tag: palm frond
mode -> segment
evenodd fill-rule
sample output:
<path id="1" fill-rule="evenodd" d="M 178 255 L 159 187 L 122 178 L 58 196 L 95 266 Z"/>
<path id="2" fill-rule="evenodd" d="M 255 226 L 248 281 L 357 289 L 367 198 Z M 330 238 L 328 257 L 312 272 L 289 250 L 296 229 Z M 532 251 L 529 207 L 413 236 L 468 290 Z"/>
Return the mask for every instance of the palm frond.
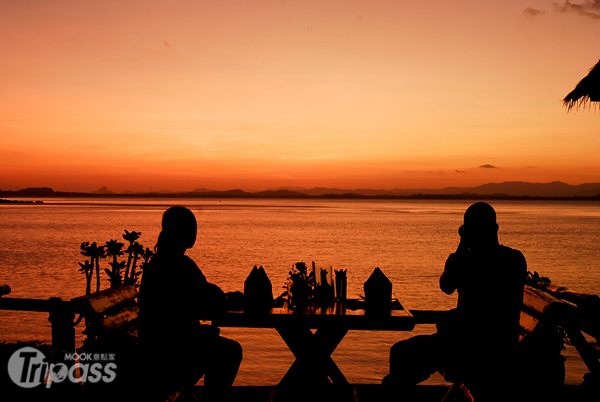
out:
<path id="1" fill-rule="evenodd" d="M 567 109 L 568 112 L 574 109 L 578 110 L 588 105 L 595 108 L 600 108 L 600 60 L 590 71 L 588 75 L 583 78 L 576 86 L 563 100 L 563 104 Z"/>

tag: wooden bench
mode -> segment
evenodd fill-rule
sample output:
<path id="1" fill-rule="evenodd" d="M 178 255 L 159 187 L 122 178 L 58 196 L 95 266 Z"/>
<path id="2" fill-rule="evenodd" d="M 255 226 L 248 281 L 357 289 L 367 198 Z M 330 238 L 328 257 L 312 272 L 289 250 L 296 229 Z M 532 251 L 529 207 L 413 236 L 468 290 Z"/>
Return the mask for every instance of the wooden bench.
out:
<path id="1" fill-rule="evenodd" d="M 570 343 L 575 347 L 590 371 L 590 374 L 600 382 L 600 349 L 598 345 L 600 342 L 600 299 L 599 295 L 579 293 L 567 288 L 550 283 L 546 283 L 540 286 L 540 288 L 554 297 L 572 304 L 577 307 L 575 313 L 565 327 Z M 595 339 L 595 342 L 589 342 L 582 333 L 586 333 L 590 337 Z"/>
<path id="2" fill-rule="evenodd" d="M 115 383 L 116 389 L 120 392 L 126 388 L 133 394 L 123 398 L 127 400 L 140 398 L 140 394 L 146 392 L 152 395 L 154 385 L 145 379 L 149 368 L 144 366 L 148 363 L 148 356 L 144 357 L 138 339 L 138 325 L 139 313 L 138 300 L 139 294 L 134 285 L 129 285 L 108 289 L 88 295 L 71 299 L 72 307 L 81 314 L 79 321 L 84 317 L 86 327 L 83 332 L 87 337 L 82 348 L 85 352 L 115 355 L 118 367 L 118 373 L 117 378 L 122 380 Z M 174 390 L 165 397 L 165 401 L 175 401 L 182 391 Z"/>
<path id="3" fill-rule="evenodd" d="M 575 307 L 574 312 L 570 312 L 560 323 L 569 344 L 575 348 L 584 363 L 590 371 L 583 376 L 584 380 L 578 387 L 578 400 L 600 401 L 600 350 L 598 346 L 600 339 L 600 299 L 599 295 L 579 293 L 567 288 L 550 283 L 543 283 L 538 285 L 539 289 L 553 297 Z"/>
<path id="4" fill-rule="evenodd" d="M 87 337 L 84 347 L 94 349 L 100 347 L 114 346 L 114 344 L 120 345 L 124 342 L 129 345 L 136 345 L 138 333 L 137 321 L 139 312 L 137 303 L 138 293 L 134 285 L 129 285 L 108 289 L 88 295 L 71 299 L 72 308 L 81 314 L 80 318 L 85 318 L 86 327 L 83 332 Z"/>
<path id="5" fill-rule="evenodd" d="M 120 389 L 133 380 L 137 381 L 140 377 L 140 351 L 138 339 L 138 321 L 139 309 L 137 303 L 138 293 L 134 285 L 129 285 L 108 289 L 88 295 L 71 299 L 71 308 L 80 315 L 74 326 L 85 319 L 85 328 L 82 334 L 87 335 L 79 352 L 95 356 L 105 362 L 110 361 L 116 363 L 116 380 L 107 387 L 107 384 L 101 384 L 103 388 Z M 87 386 L 94 386 L 92 383 Z"/>
<path id="6" fill-rule="evenodd" d="M 548 398 L 560 392 L 565 380 L 564 358 L 561 353 L 564 348 L 565 335 L 576 312 L 576 306 L 568 302 L 559 299 L 538 288 L 526 285 L 524 291 L 523 305 L 520 322 L 521 331 L 518 350 L 519 358 L 515 365 L 519 372 L 519 381 L 518 388 L 522 394 L 520 399 L 535 398 Z"/>
<path id="7" fill-rule="evenodd" d="M 513 400 L 521 401 L 544 400 L 559 393 L 565 379 L 564 358 L 561 354 L 565 330 L 570 326 L 570 318 L 575 316 L 576 308 L 573 304 L 555 297 L 541 289 L 526 285 L 524 291 L 523 303 L 520 320 L 520 338 L 518 346 L 513 376 L 517 382 L 513 384 L 505 384 L 499 383 L 497 387 L 509 387 L 508 391 L 504 388 L 503 393 L 510 391 Z M 454 383 L 444 398 L 444 402 L 461 401 L 474 401 L 474 397 L 466 386 L 462 383 Z"/>

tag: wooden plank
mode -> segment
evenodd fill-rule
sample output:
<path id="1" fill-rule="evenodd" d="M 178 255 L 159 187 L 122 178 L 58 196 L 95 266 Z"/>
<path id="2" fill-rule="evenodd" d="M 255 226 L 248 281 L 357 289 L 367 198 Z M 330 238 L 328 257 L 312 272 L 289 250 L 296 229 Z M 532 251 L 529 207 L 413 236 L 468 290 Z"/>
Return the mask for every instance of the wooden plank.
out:
<path id="1" fill-rule="evenodd" d="M 541 315 L 546 311 L 550 304 L 555 303 L 562 303 L 562 301 L 541 290 L 534 288 L 530 286 L 526 285 L 524 289 L 523 304 Z"/>
<path id="2" fill-rule="evenodd" d="M 521 312 L 520 321 L 520 325 L 522 329 L 523 329 L 525 333 L 531 333 L 535 327 L 536 327 L 539 322 L 539 320 L 531 315 L 523 311 Z M 525 336 L 526 336 L 526 334 L 522 334 L 521 339 Z"/>
<path id="3" fill-rule="evenodd" d="M 127 334 L 135 338 L 138 338 L 139 333 L 138 332 L 138 327 L 137 323 L 133 323 L 135 324 L 128 326 L 126 333 Z"/>
<path id="4" fill-rule="evenodd" d="M 93 312 L 96 313 L 101 313 L 113 307 L 126 301 L 134 299 L 138 297 L 138 293 L 134 285 L 129 285 L 116 288 L 111 288 L 98 292 L 92 294 L 71 299 L 77 311 L 84 313 L 84 314 Z"/>
<path id="5" fill-rule="evenodd" d="M 560 299 L 568 301 L 575 304 L 579 306 L 583 304 L 591 302 L 597 304 L 599 301 L 599 296 L 594 294 L 589 294 L 577 292 L 567 287 L 561 286 L 551 283 L 541 285 L 545 290 L 549 292 L 554 296 Z"/>
<path id="6" fill-rule="evenodd" d="M 211 320 L 214 325 L 221 327 L 273 328 L 291 326 L 303 326 L 308 328 L 317 329 L 325 326 L 330 327 L 338 327 L 347 329 L 368 330 L 405 331 L 411 331 L 415 325 L 415 320 L 407 310 L 392 310 L 387 316 L 365 314 L 347 310 L 345 314 L 314 314 L 290 311 L 282 309 L 274 308 L 270 314 L 250 314 L 239 311 L 235 312 L 226 312 Z"/>
<path id="7" fill-rule="evenodd" d="M 569 323 L 576 317 L 577 311 L 577 307 L 572 303 L 559 299 L 540 289 L 525 285 L 523 303 L 520 321 L 520 325 L 522 329 L 521 339 L 526 336 L 526 333 L 532 333 L 538 324 L 543 321 L 552 326 Z"/>
<path id="8" fill-rule="evenodd" d="M 446 318 L 448 314 L 448 310 L 412 310 L 411 308 L 410 313 L 414 316 L 416 324 L 436 324 Z"/>
<path id="9" fill-rule="evenodd" d="M 587 341 L 581 331 L 576 328 L 569 326 L 567 329 L 567 334 L 572 344 L 576 349 L 584 362 L 594 377 L 598 377 L 600 374 L 600 363 L 597 352 Z"/>
<path id="10" fill-rule="evenodd" d="M 559 286 L 551 283 L 540 285 L 542 290 L 551 295 L 572 306 L 576 306 L 578 310 L 569 312 L 575 316 L 581 330 L 594 337 L 600 341 L 600 296 L 593 294 L 589 294 L 576 292 L 566 287 Z"/>
<path id="11" fill-rule="evenodd" d="M 101 327 L 105 330 L 109 331 L 120 327 L 126 325 L 137 318 L 139 314 L 139 309 L 137 305 L 133 305 L 126 308 L 113 315 L 108 316 L 102 319 L 99 323 Z"/>
<path id="12" fill-rule="evenodd" d="M 55 305 L 55 301 L 40 299 L 10 298 L 2 297 L 0 300 L 0 310 L 28 311 L 41 312 L 50 312 Z M 65 301 L 64 304 L 70 303 Z"/>

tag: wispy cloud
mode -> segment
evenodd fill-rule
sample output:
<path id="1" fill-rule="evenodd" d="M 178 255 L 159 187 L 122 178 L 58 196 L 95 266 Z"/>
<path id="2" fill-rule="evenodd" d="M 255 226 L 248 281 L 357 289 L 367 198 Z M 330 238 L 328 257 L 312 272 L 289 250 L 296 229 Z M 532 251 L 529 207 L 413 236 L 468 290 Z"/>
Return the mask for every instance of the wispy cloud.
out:
<path id="1" fill-rule="evenodd" d="M 580 4 L 573 3 L 567 0 L 561 4 L 555 4 L 555 9 L 560 12 L 566 13 L 571 12 L 587 17 L 594 19 L 600 19 L 600 0 L 587 0 Z"/>
<path id="2" fill-rule="evenodd" d="M 523 12 L 524 15 L 528 17 L 536 17 L 545 14 L 545 11 L 537 9 L 531 8 L 532 7 L 527 7 Z"/>
<path id="3" fill-rule="evenodd" d="M 486 164 L 479 166 L 479 168 L 492 169 L 497 169 L 499 168 L 495 166 L 490 164 Z"/>
<path id="4" fill-rule="evenodd" d="M 468 173 L 466 171 L 456 170 L 454 171 L 457 173 Z"/>

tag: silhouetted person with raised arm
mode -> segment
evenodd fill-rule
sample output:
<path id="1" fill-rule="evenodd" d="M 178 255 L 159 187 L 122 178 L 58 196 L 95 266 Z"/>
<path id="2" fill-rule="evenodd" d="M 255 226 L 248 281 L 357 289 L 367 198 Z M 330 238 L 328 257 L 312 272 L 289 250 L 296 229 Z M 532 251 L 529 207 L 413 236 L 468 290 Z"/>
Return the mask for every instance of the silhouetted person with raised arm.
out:
<path id="1" fill-rule="evenodd" d="M 450 311 L 442 322 L 437 323 L 437 334 L 417 336 L 395 344 L 390 351 L 390 374 L 384 378 L 384 384 L 394 387 L 408 387 L 425 380 L 436 371 L 442 372 L 449 381 L 465 383 L 479 400 L 501 400 L 503 396 L 500 385 L 510 379 L 514 370 L 516 348 L 519 338 L 519 323 L 527 268 L 525 259 L 521 252 L 499 244 L 495 210 L 488 204 L 479 202 L 469 206 L 464 215 L 464 224 L 459 228 L 460 242 L 456 251 L 449 256 L 440 279 L 440 289 L 447 294 L 458 292 L 458 307 Z"/>
<path id="2" fill-rule="evenodd" d="M 208 325 L 201 325 L 199 320 L 212 317 L 224 309 L 224 293 L 218 286 L 209 283 L 195 262 L 185 255 L 185 251 L 195 244 L 197 232 L 197 223 L 194 215 L 189 209 L 175 206 L 165 211 L 162 220 L 162 229 L 155 248 L 156 253 L 144 270 L 140 291 L 140 318 L 139 335 L 150 372 L 148 380 L 151 385 L 151 397 L 160 400 L 174 390 L 190 390 L 204 374 L 205 388 L 209 396 L 222 392 L 232 385 L 237 374 L 242 358 L 242 350 L 239 343 L 220 336 L 218 328 Z"/>

